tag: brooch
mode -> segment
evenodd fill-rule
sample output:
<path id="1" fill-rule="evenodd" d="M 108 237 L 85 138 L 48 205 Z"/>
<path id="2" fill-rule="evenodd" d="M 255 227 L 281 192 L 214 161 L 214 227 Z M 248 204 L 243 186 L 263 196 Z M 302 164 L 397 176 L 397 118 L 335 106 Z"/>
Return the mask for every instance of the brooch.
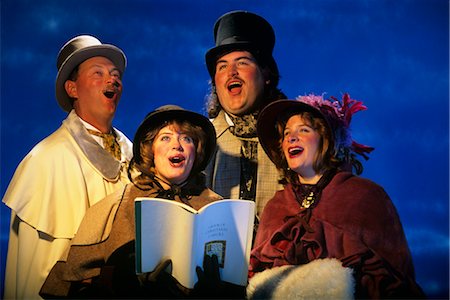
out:
<path id="1" fill-rule="evenodd" d="M 307 208 L 309 208 L 315 201 L 315 197 L 314 192 L 310 192 L 309 195 L 304 198 L 302 202 L 302 207 Z"/>

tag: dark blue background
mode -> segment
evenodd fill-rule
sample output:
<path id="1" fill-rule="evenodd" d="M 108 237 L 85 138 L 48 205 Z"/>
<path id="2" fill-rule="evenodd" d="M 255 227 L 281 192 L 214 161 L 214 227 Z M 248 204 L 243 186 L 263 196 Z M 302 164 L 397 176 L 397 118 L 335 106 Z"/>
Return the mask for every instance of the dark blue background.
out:
<path id="1" fill-rule="evenodd" d="M 18 163 L 35 144 L 60 126 L 66 114 L 57 106 L 54 94 L 54 80 L 56 76 L 56 56 L 59 49 L 67 40 L 78 34 L 87 33 L 95 35 L 103 42 L 116 44 L 124 50 L 129 60 L 124 79 L 124 92 L 114 124 L 132 138 L 138 125 L 147 113 L 162 104 L 173 103 L 204 114 L 209 77 L 204 64 L 204 52 L 213 46 L 212 28 L 216 19 L 225 12 L 236 9 L 246 9 L 262 15 L 274 26 L 277 38 L 274 54 L 282 76 L 279 87 L 290 97 L 311 93 L 340 96 L 346 91 L 354 98 L 365 102 L 369 109 L 353 116 L 353 134 L 356 141 L 376 147 L 365 167 L 364 176 L 382 185 L 392 198 L 400 214 L 414 259 L 418 281 L 430 297 L 448 297 L 449 283 L 449 172 L 449 4 L 447 0 L 257 0 L 197 1 L 191 0 L 129 1 L 99 1 L 1 0 L 1 191 L 3 195 Z M 9 208 L 1 204 L 1 259 L 3 276 L 9 226 Z"/>

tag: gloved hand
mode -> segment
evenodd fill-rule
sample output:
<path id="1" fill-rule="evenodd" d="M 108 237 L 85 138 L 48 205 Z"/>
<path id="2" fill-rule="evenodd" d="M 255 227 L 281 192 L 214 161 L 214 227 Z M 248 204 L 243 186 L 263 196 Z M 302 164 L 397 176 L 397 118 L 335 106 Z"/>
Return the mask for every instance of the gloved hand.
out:
<path id="1" fill-rule="evenodd" d="M 137 275 L 138 279 L 146 297 L 167 298 L 183 298 L 188 294 L 189 290 L 182 286 L 171 274 L 172 261 L 168 259 L 161 262 L 155 267 L 154 271 Z"/>
<path id="2" fill-rule="evenodd" d="M 200 298 L 234 298 L 245 299 L 245 287 L 229 283 L 221 280 L 220 276 L 218 259 L 216 255 L 209 256 L 205 254 L 203 264 L 203 269 L 197 266 L 196 271 L 198 277 L 198 281 L 194 287 L 193 296 Z"/>
<path id="3" fill-rule="evenodd" d="M 167 268 L 169 269 L 167 273 L 171 273 L 172 260 L 168 259 L 161 262 L 155 267 L 154 271 L 137 275 L 139 281 L 142 286 L 150 282 L 155 282 L 162 279 L 164 277 L 165 277 L 164 273 Z"/>

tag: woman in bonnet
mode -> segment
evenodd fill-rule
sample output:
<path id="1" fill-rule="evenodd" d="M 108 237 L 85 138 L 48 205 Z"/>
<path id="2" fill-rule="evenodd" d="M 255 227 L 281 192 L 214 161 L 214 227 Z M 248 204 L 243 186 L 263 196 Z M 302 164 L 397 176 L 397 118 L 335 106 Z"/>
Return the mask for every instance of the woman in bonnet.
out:
<path id="1" fill-rule="evenodd" d="M 374 149 L 354 142 L 350 133 L 350 123 L 353 114 L 367 107 L 345 94 L 341 101 L 333 97 L 329 99 L 313 95 L 300 97 L 296 100 L 279 100 L 269 105 L 261 112 L 257 125 L 258 135 L 265 151 L 281 173 L 284 189 L 277 192 L 264 209 L 250 258 L 250 281 L 247 290 L 249 298 L 368 298 L 423 298 L 424 294 L 416 282 L 412 259 L 398 214 L 391 200 L 382 187 L 371 181 L 357 176 L 362 173 L 363 167 L 357 156 L 366 157 Z"/>
<path id="2" fill-rule="evenodd" d="M 205 176 L 203 172 L 213 153 L 216 145 L 214 128 L 208 119 L 201 115 L 174 105 L 165 105 L 148 114 L 136 132 L 133 144 L 133 157 L 128 170 L 131 182 L 125 188 L 110 195 L 88 210 L 69 249 L 66 257 L 57 262 L 51 271 L 39 294 L 45 298 L 181 298 L 213 295 L 219 292 L 231 291 L 239 293 L 243 290 L 240 286 L 222 284 L 223 290 L 212 291 L 202 281 L 193 291 L 183 287 L 166 270 L 172 264 L 170 260 L 163 261 L 153 272 L 135 275 L 135 232 L 134 199 L 138 197 L 152 197 L 169 199 L 187 204 L 197 210 L 209 203 L 223 198 L 205 186 Z M 203 275 L 207 276 L 209 271 L 205 267 Z M 203 274 L 200 268 L 199 276 Z"/>

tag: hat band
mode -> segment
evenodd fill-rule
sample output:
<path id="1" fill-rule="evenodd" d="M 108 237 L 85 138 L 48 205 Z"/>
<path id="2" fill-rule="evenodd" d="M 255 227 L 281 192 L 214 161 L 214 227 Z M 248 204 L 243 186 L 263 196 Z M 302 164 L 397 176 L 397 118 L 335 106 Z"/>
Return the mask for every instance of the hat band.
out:
<path id="1" fill-rule="evenodd" d="M 245 37 L 237 36 L 233 36 L 222 40 L 218 46 L 230 44 L 237 43 L 247 42 L 250 43 Z"/>

